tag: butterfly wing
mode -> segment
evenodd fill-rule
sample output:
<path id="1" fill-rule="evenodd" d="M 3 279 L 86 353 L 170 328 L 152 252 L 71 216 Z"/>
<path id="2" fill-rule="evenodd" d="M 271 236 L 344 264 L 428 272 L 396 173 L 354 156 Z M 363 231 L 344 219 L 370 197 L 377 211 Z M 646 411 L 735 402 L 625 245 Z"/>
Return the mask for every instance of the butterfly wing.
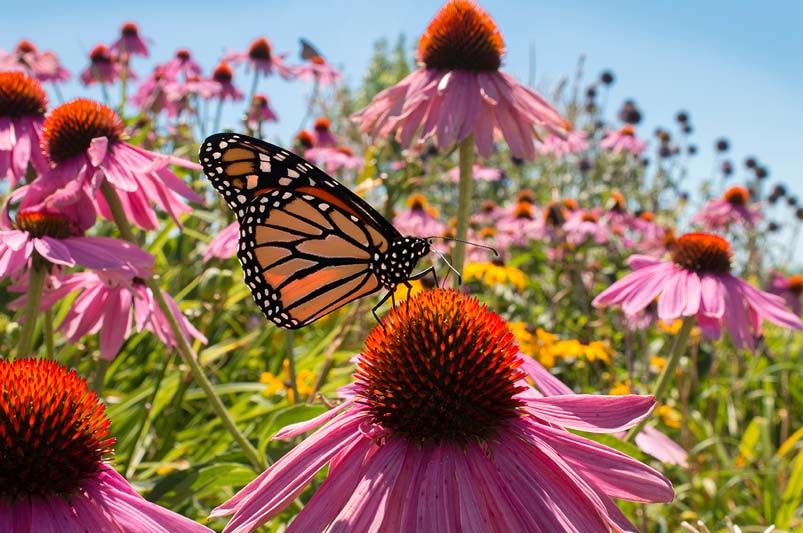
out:
<path id="1" fill-rule="evenodd" d="M 310 42 L 303 38 L 300 38 L 299 40 L 301 47 L 301 58 L 305 60 L 309 60 L 315 57 L 322 57 L 320 53 Z"/>

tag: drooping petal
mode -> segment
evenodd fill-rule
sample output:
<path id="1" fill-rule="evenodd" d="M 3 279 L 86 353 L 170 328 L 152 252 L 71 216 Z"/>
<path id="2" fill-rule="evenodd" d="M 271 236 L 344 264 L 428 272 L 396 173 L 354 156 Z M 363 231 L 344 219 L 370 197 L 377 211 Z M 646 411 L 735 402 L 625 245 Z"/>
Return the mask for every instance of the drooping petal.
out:
<path id="1" fill-rule="evenodd" d="M 526 400 L 526 411 L 536 417 L 559 426 L 594 433 L 609 433 L 623 430 L 633 426 L 649 415 L 656 403 L 654 397 L 645 395 L 628 395 L 610 396 L 578 394 L 540 398 L 530 398 Z"/>

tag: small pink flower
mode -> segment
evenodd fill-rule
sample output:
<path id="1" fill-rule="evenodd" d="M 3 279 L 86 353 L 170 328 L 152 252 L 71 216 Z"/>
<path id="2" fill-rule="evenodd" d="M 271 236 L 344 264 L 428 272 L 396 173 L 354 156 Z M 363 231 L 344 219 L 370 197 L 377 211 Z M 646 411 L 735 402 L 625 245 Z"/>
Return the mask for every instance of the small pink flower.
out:
<path id="1" fill-rule="evenodd" d="M 566 428 L 598 433 L 613 433 L 629 428 L 647 416 L 656 404 L 652 397 L 575 395 L 541 398 L 523 383 L 522 358 L 505 322 L 476 300 L 455 291 L 435 289 L 416 296 L 389 312 L 369 336 L 357 360 L 354 382 L 338 391 L 344 402 L 319 417 L 280 429 L 274 438 L 287 439 L 314 432 L 229 500 L 214 510 L 212 517 L 233 515 L 224 532 L 252 532 L 291 504 L 322 468 L 329 466 L 327 477 L 289 526 L 288 533 L 325 530 L 402 532 L 415 531 L 580 531 L 592 533 L 635 528 L 615 505 L 612 497 L 642 502 L 672 501 L 672 484 L 657 471 L 611 448 L 569 432 Z"/>
<path id="2" fill-rule="evenodd" d="M 800 316 L 803 309 L 803 305 L 800 298 L 803 294 L 803 275 L 793 275 L 788 277 L 778 272 L 771 272 L 770 281 L 766 288 L 767 292 L 780 296 L 785 300 L 786 304 L 796 315 Z"/>
<path id="3" fill-rule="evenodd" d="M 265 76 L 270 75 L 275 71 L 285 79 L 293 78 L 293 68 L 286 65 L 284 61 L 286 54 L 275 54 L 267 38 L 263 37 L 254 40 L 247 51 L 238 52 L 234 51 L 227 52 L 223 57 L 223 62 L 230 62 L 236 65 L 245 63 L 248 70 L 252 69 L 256 72 Z"/>
<path id="4" fill-rule="evenodd" d="M 445 224 L 439 220 L 437 212 L 429 204 L 424 196 L 420 194 L 414 194 L 408 199 L 407 203 L 408 209 L 396 215 L 393 219 L 393 224 L 404 236 L 413 236 L 423 238 L 441 236 L 445 233 L 446 229 Z"/>
<path id="5" fill-rule="evenodd" d="M 186 79 L 196 77 L 200 77 L 202 73 L 201 67 L 192 57 L 190 50 L 182 48 L 177 50 L 173 59 L 162 65 L 162 71 L 168 79 L 178 79 L 182 76 Z"/>
<path id="6" fill-rule="evenodd" d="M 74 196 L 75 188 L 80 187 L 95 199 L 99 212 L 106 218 L 111 219 L 111 213 L 99 188 L 100 180 L 104 179 L 117 190 L 125 213 L 131 222 L 144 229 L 156 229 L 159 225 L 152 203 L 165 211 L 179 224 L 179 215 L 192 211 L 180 198 L 202 204 L 204 200 L 167 167 L 173 165 L 195 170 L 200 169 L 199 165 L 180 158 L 153 153 L 122 141 L 123 124 L 115 112 L 106 106 L 87 99 L 78 99 L 57 107 L 45 120 L 43 146 L 54 167 L 41 178 L 70 184 L 63 190 L 55 193 L 53 201 L 57 200 L 65 204 Z"/>
<path id="7" fill-rule="evenodd" d="M 336 84 L 342 78 L 342 74 L 329 63 L 320 56 L 316 55 L 306 62 L 301 65 L 291 67 L 291 73 L 292 77 L 305 81 L 312 81 L 323 86 Z"/>
<path id="8" fill-rule="evenodd" d="M 212 93 L 211 97 L 223 101 L 227 100 L 238 101 L 242 100 L 244 97 L 243 93 L 233 85 L 233 72 L 229 64 L 222 60 L 218 65 L 213 72 L 212 79 L 217 85 L 216 90 Z"/>
<path id="9" fill-rule="evenodd" d="M 472 178 L 476 181 L 496 182 L 503 178 L 503 173 L 499 168 L 485 167 L 475 164 L 472 168 Z M 450 180 L 454 183 L 459 182 L 459 167 L 453 167 L 447 174 Z"/>
<path id="10" fill-rule="evenodd" d="M 189 533 L 212 532 L 208 528 L 146 500 L 111 465 L 115 439 L 109 435 L 110 422 L 102 401 L 81 376 L 53 361 L 30 359 L 0 360 L 0 434 L 4 437 L 3 452 L 0 456 L 0 477 L 4 482 L 0 488 L 0 531 L 11 533 L 59 532 L 63 533 L 143 531 L 154 533 Z"/>
<path id="11" fill-rule="evenodd" d="M 203 255 L 204 261 L 208 261 L 214 257 L 222 259 L 228 259 L 235 256 L 237 252 L 239 244 L 239 223 L 235 221 L 218 233 L 208 244 Z"/>
<path id="12" fill-rule="evenodd" d="M 110 49 L 103 44 L 99 44 L 92 49 L 89 54 L 90 64 L 80 75 L 81 82 L 87 86 L 97 83 L 111 84 L 121 78 L 123 71 L 127 80 L 135 80 L 137 75 L 129 68 L 127 64 L 121 65 Z"/>
<path id="13" fill-rule="evenodd" d="M 56 54 L 50 51 L 40 52 L 32 42 L 22 39 L 12 53 L 0 50 L 0 70 L 23 70 L 40 82 L 63 82 L 70 78 L 69 72 L 62 67 Z"/>
<path id="14" fill-rule="evenodd" d="M 547 135 L 536 147 L 539 153 L 543 155 L 551 155 L 557 157 L 582 152 L 588 149 L 588 133 L 584 131 L 573 130 L 568 132 L 564 138 L 554 134 Z"/>
<path id="15" fill-rule="evenodd" d="M 0 72 L 0 179 L 7 178 L 12 189 L 25 179 L 30 165 L 39 173 L 43 172 L 48 168 L 48 164 L 39 147 L 41 140 L 45 112 L 47 107 L 47 99 L 46 94 L 38 82 L 23 72 Z"/>
<path id="16" fill-rule="evenodd" d="M 304 152 L 304 157 L 310 161 L 323 168 L 329 173 L 334 173 L 342 169 L 352 170 L 361 168 L 363 162 L 362 158 L 355 156 L 349 147 L 340 146 L 335 148 L 325 147 L 317 147 L 309 149 Z"/>
<path id="17" fill-rule="evenodd" d="M 275 122 L 279 120 L 277 115 L 270 105 L 268 97 L 262 94 L 256 94 L 254 96 L 246 118 L 248 127 L 255 130 L 261 122 Z"/>
<path id="18" fill-rule="evenodd" d="M 743 186 L 735 186 L 728 189 L 721 198 L 711 200 L 692 218 L 691 222 L 702 226 L 708 230 L 726 230 L 735 224 L 741 224 L 749 228 L 754 227 L 756 222 L 762 219 L 762 215 L 755 205 L 750 204 L 750 191 Z"/>
<path id="19" fill-rule="evenodd" d="M 190 114 L 197 113 L 192 104 L 192 98 L 196 96 L 205 99 L 212 99 L 220 94 L 221 86 L 218 82 L 208 79 L 204 79 L 194 76 L 189 76 L 182 80 L 178 79 L 172 80 L 163 84 L 163 89 L 165 97 L 165 109 L 169 118 L 173 118 L 178 116 L 183 112 Z"/>
<path id="20" fill-rule="evenodd" d="M 499 218 L 496 224 L 498 232 L 496 239 L 503 247 L 516 246 L 523 246 L 530 242 L 540 239 L 544 236 L 545 228 L 544 223 L 539 211 L 534 204 L 526 201 L 520 201 L 514 205 L 507 207 L 504 215 Z"/>
<path id="21" fill-rule="evenodd" d="M 536 126 L 561 136 L 569 125 L 543 97 L 500 70 L 504 42 L 496 24 L 485 11 L 469 0 L 448 1 L 433 19 L 419 41 L 418 60 L 423 66 L 395 85 L 379 93 L 368 106 L 353 116 L 364 133 L 387 139 L 395 132 L 395 138 L 406 148 L 420 135 L 423 140 L 433 136 L 439 149 L 444 150 L 473 134 L 478 151 L 485 158 L 492 154 L 495 136 L 504 137 L 514 157 L 531 159 L 536 155 L 533 140 Z"/>
<path id="22" fill-rule="evenodd" d="M 147 46 L 139 33 L 139 29 L 136 23 L 130 22 L 126 22 L 121 27 L 119 38 L 111 45 L 111 50 L 122 57 L 126 57 L 136 55 L 147 57 L 149 54 Z"/>
<path id="23" fill-rule="evenodd" d="M 607 133 L 600 143 L 601 147 L 615 153 L 621 153 L 626 152 L 635 155 L 640 155 L 646 148 L 646 142 L 636 137 L 635 130 L 632 125 L 627 124 L 619 130 L 612 130 Z"/>
<path id="24" fill-rule="evenodd" d="M 597 244 L 603 244 L 609 241 L 609 232 L 605 224 L 601 223 L 599 213 L 595 210 L 577 210 L 570 215 L 568 219 L 563 225 L 563 230 L 566 236 L 567 242 L 575 245 L 579 245 L 591 240 Z"/>
<path id="25" fill-rule="evenodd" d="M 731 274 L 731 251 L 729 243 L 719 236 L 699 233 L 690 233 L 677 238 L 672 245 L 672 261 L 662 261 L 648 256 L 632 255 L 627 263 L 636 271 L 616 282 L 596 297 L 593 302 L 595 306 L 620 305 L 625 314 L 634 314 L 647 306 L 658 297 L 658 317 L 668 323 L 685 316 L 695 316 L 700 327 L 708 337 L 719 338 L 723 323 L 736 347 L 753 349 L 763 319 L 790 329 L 803 329 L 803 324 L 798 317 L 786 310 L 781 297 L 758 290 L 743 280 Z"/>
<path id="26" fill-rule="evenodd" d="M 337 146 L 338 142 L 331 130 L 331 123 L 329 119 L 325 117 L 319 117 L 314 124 L 315 146 L 333 148 Z"/>
<path id="27" fill-rule="evenodd" d="M 132 94 L 130 100 L 135 105 L 144 113 L 152 113 L 156 114 L 169 108 L 166 96 L 165 88 L 167 84 L 173 81 L 172 75 L 168 75 L 165 66 L 158 65 L 154 69 L 140 84 L 136 91 Z"/>

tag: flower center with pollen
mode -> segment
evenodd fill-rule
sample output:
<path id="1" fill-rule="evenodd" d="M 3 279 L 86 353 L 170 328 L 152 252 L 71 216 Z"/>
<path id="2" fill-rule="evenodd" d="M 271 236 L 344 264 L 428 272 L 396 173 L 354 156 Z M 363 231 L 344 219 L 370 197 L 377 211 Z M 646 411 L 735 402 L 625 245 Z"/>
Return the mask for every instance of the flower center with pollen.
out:
<path id="1" fill-rule="evenodd" d="M 684 268 L 700 273 L 711 273 L 724 274 L 730 272 L 732 251 L 728 241 L 716 235 L 701 233 L 689 233 L 676 238 L 671 245 L 671 254 L 673 262 Z"/>
<path id="2" fill-rule="evenodd" d="M 94 64 L 112 64 L 112 56 L 110 51 L 108 47 L 102 44 L 99 44 L 93 48 L 90 52 L 90 61 Z"/>
<path id="3" fill-rule="evenodd" d="M 391 310 L 373 330 L 367 340 L 355 373 L 357 384 L 357 402 L 365 406 L 375 421 L 393 434 L 417 443 L 442 442 L 466 443 L 472 440 L 490 438 L 504 421 L 517 416 L 520 401 L 514 396 L 526 388 L 517 384 L 525 375 L 519 368 L 522 362 L 518 355 L 519 349 L 504 320 L 473 298 L 453 290 L 433 289 L 417 296 Z"/>
<path id="4" fill-rule="evenodd" d="M 123 133 L 124 125 L 120 118 L 111 108 L 89 99 L 79 98 L 58 107 L 51 112 L 44 122 L 43 147 L 52 163 L 60 163 L 74 157 L 85 153 L 90 146 L 92 139 L 100 137 L 107 137 L 110 142 L 119 141 Z"/>
<path id="5" fill-rule="evenodd" d="M 419 40 L 418 60 L 430 69 L 477 71 L 494 71 L 499 69 L 504 48 L 504 41 L 493 19 L 483 10 L 471 0 L 450 0 L 435 16 Z"/>
<path id="6" fill-rule="evenodd" d="M 730 188 L 724 193 L 723 198 L 725 201 L 734 206 L 744 206 L 750 201 L 750 193 L 747 188 L 740 186 L 735 186 Z"/>
<path id="7" fill-rule="evenodd" d="M 38 81 L 23 72 L 11 72 L 0 72 L 0 117 L 44 116 L 47 105 L 47 96 Z"/>
<path id="8" fill-rule="evenodd" d="M 50 213 L 39 211 L 29 211 L 20 211 L 15 218 L 16 229 L 27 232 L 32 236 L 37 238 L 48 237 L 63 239 L 69 237 L 75 234 L 71 220 L 66 215 L 59 213 Z"/>
<path id="9" fill-rule="evenodd" d="M 248 55 L 250 59 L 258 61 L 271 61 L 271 46 L 266 38 L 259 38 L 254 40 L 250 46 L 248 51 Z"/>
<path id="10" fill-rule="evenodd" d="M 799 295 L 803 294 L 803 275 L 793 275 L 788 278 L 788 286 L 789 290 L 795 294 Z"/>
<path id="11" fill-rule="evenodd" d="M 111 456 L 114 439 L 109 437 L 109 419 L 99 398 L 74 371 L 69 371 L 55 362 L 35 359 L 21 359 L 13 361 L 0 360 L 0 504 L 56 496 L 68 498 L 79 490 L 84 482 L 98 472 L 103 462 Z"/>
<path id="12" fill-rule="evenodd" d="M 229 64 L 225 62 L 221 62 L 216 68 L 213 73 L 212 77 L 214 81 L 221 83 L 226 84 L 231 82 L 233 78 L 233 72 Z"/>

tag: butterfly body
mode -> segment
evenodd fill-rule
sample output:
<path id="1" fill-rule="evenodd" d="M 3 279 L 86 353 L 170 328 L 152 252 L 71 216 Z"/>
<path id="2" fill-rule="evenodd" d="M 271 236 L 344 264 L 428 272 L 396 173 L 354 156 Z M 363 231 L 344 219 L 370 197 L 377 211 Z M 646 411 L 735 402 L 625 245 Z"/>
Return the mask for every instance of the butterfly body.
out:
<path id="1" fill-rule="evenodd" d="M 430 243 L 425 239 L 405 237 L 363 200 L 321 170 L 288 151 L 257 139 L 237 134 L 217 134 L 208 138 L 201 147 L 200 158 L 206 174 L 237 217 L 240 227 L 238 254 L 249 287 L 256 302 L 266 317 L 280 327 L 295 329 L 308 324 L 349 302 L 384 289 L 392 292 L 400 283 L 409 285 L 416 262 L 430 252 Z"/>

